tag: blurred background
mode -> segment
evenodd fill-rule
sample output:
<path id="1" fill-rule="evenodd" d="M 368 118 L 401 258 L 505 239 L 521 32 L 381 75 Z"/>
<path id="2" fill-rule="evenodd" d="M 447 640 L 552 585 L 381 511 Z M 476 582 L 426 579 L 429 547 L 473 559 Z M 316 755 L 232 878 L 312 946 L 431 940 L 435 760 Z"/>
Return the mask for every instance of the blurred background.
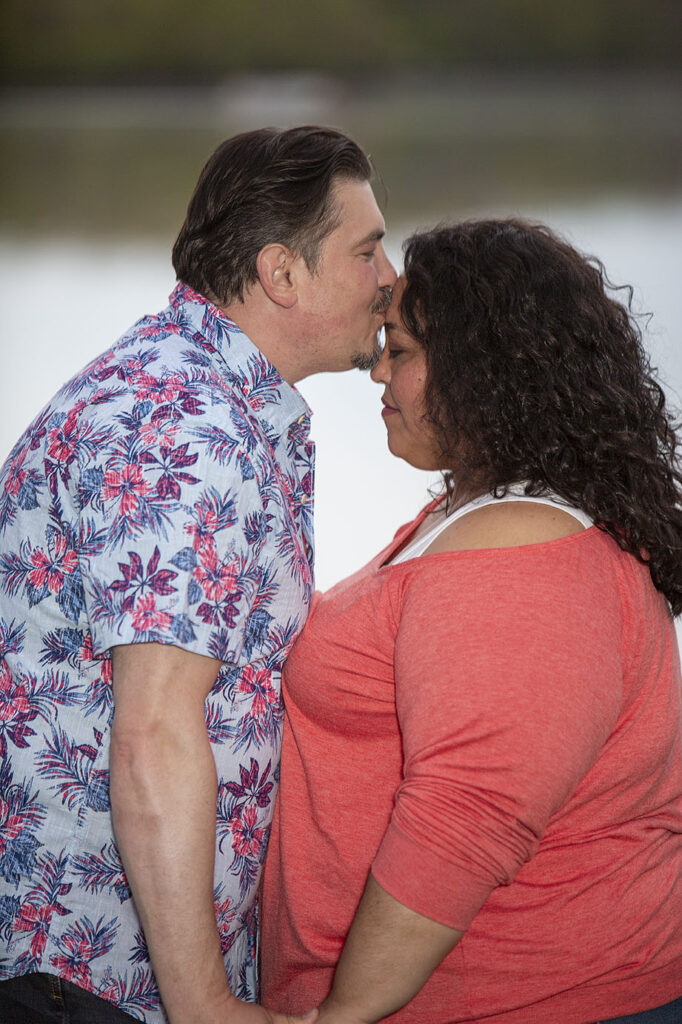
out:
<path id="1" fill-rule="evenodd" d="M 169 253 L 200 168 L 218 142 L 238 131 L 266 125 L 329 124 L 345 129 L 371 153 L 379 175 L 376 194 L 387 218 L 389 254 L 400 264 L 402 239 L 416 227 L 469 216 L 520 214 L 550 222 L 583 251 L 600 256 L 615 284 L 631 284 L 649 348 L 674 406 L 682 406 L 682 304 L 680 282 L 682 222 L 682 4 L 677 0 L 575 0 L 569 5 L 537 0 L 357 0 L 253 0 L 30 0 L 4 0 L 0 108 L 0 462 L 32 417 L 62 383 L 142 315 L 162 308 L 174 283 Z M 312 378 L 300 386 L 313 409 L 318 453 L 316 512 L 318 583 L 324 589 L 369 558 L 425 500 L 433 479 L 392 459 L 386 452 L 378 389 L 363 375 L 353 373 Z"/>

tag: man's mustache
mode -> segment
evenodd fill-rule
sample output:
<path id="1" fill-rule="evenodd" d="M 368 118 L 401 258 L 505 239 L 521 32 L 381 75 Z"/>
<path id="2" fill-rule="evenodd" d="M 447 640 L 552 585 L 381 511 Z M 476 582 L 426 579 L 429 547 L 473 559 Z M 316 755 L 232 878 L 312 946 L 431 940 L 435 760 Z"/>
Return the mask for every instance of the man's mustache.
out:
<path id="1" fill-rule="evenodd" d="M 382 286 L 379 290 L 379 295 L 371 309 L 372 314 L 377 314 L 384 313 L 388 308 L 390 304 L 392 295 L 392 286 Z"/>

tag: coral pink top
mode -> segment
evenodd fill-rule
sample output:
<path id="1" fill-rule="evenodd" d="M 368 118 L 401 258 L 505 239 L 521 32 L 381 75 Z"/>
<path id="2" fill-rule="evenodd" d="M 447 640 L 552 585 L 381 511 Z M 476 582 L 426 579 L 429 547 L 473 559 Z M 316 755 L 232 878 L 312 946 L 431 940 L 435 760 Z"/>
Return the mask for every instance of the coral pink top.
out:
<path id="1" fill-rule="evenodd" d="M 280 794 L 266 867 L 263 894 L 262 977 L 264 1005 L 288 1012 L 303 1011 L 324 999 L 370 868 L 379 884 L 403 905 L 466 934 L 410 1004 L 388 1019 L 405 1024 L 471 1022 L 580 1024 L 661 1005 L 682 994 L 682 700 L 677 645 L 671 615 L 645 569 L 596 527 L 557 540 L 522 547 L 437 553 L 397 564 L 383 564 L 412 531 L 424 512 L 366 567 L 314 601 L 312 614 L 285 667 L 286 714 Z"/>

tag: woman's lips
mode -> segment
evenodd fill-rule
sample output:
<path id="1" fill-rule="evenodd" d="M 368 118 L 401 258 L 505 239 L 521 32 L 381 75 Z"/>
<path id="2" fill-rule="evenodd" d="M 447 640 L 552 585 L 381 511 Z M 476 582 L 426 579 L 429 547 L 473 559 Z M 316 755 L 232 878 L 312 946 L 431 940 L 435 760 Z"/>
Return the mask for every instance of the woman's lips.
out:
<path id="1" fill-rule="evenodd" d="M 392 415 L 398 412 L 396 408 L 390 405 L 386 400 L 382 398 L 383 409 L 381 413 L 382 417 L 387 417 Z"/>

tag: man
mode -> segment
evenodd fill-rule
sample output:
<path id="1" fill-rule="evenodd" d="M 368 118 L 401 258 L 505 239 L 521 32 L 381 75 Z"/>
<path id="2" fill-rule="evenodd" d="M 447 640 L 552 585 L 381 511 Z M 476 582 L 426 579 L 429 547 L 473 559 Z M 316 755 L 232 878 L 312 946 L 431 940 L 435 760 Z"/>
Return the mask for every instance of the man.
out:
<path id="1" fill-rule="evenodd" d="M 172 254 L 179 282 L 165 311 L 139 321 L 118 343 L 65 386 L 16 444 L 0 476 L 0 738 L 4 762 L 0 782 L 0 973 L 1 1022 L 61 1020 L 92 1023 L 136 1020 L 190 1024 L 285 1020 L 247 1003 L 257 997 L 255 895 L 266 845 L 278 772 L 281 666 L 306 617 L 312 593 L 312 444 L 309 440 L 309 410 L 292 384 L 313 372 L 371 365 L 394 273 L 382 247 L 384 225 L 369 184 L 370 164 L 355 142 L 328 128 L 249 132 L 223 143 L 204 167 Z"/>

